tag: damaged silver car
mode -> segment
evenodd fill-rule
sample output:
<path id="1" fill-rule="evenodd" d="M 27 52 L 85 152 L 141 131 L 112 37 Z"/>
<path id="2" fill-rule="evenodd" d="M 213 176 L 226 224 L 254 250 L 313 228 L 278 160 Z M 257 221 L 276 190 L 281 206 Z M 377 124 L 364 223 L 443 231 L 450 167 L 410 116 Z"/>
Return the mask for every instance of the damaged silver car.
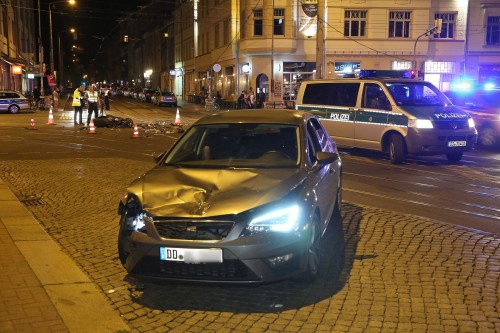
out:
<path id="1" fill-rule="evenodd" d="M 310 114 L 289 110 L 239 110 L 210 115 L 198 121 L 166 152 L 157 158 L 157 165 L 145 174 L 132 182 L 119 205 L 120 223 L 118 242 L 119 258 L 128 272 L 133 275 L 171 280 L 242 283 L 264 283 L 299 276 L 310 282 L 317 276 L 320 265 L 320 243 L 329 223 L 334 220 L 340 221 L 342 200 L 342 163 L 336 146 L 317 119 Z"/>

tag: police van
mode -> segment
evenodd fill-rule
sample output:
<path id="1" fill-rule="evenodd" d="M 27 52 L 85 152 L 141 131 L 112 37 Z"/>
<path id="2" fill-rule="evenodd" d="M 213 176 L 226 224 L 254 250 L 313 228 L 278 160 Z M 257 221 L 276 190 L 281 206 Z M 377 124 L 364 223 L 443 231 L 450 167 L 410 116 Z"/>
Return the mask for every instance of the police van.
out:
<path id="1" fill-rule="evenodd" d="M 450 162 L 459 162 L 464 152 L 474 149 L 477 139 L 477 131 L 470 115 L 452 104 L 445 95 L 429 82 L 411 78 L 410 73 L 403 71 L 361 71 L 359 79 L 329 79 L 304 81 L 299 88 L 295 108 L 312 113 L 320 117 L 323 125 L 331 136 L 340 146 L 361 148 L 388 152 L 392 163 L 397 164 L 403 162 L 407 154 L 420 155 L 445 154 Z"/>

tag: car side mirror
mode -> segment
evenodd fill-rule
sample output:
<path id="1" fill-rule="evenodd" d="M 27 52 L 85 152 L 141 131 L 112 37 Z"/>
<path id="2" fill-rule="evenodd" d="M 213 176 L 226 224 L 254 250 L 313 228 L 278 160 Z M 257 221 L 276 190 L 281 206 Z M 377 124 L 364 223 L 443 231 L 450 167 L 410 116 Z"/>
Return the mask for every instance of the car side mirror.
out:
<path id="1" fill-rule="evenodd" d="M 158 164 L 163 158 L 166 154 L 166 151 L 163 152 L 159 155 L 153 156 L 155 163 Z"/>
<path id="2" fill-rule="evenodd" d="M 317 152 L 316 154 L 316 158 L 319 164 L 329 164 L 334 162 L 338 160 L 339 156 L 338 153 L 322 152 Z"/>

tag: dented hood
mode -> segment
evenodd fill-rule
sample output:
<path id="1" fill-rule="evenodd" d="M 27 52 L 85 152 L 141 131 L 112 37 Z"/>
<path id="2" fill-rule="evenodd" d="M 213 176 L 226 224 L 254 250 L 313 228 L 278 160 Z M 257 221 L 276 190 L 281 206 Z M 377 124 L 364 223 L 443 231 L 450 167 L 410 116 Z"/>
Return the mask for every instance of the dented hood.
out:
<path id="1" fill-rule="evenodd" d="M 306 176 L 306 172 L 299 168 L 291 169 L 197 169 L 167 167 L 158 167 L 151 170 L 143 176 L 135 180 L 128 188 L 130 193 L 135 193 L 141 201 L 144 209 L 153 216 L 190 217 L 206 217 L 230 214 L 237 214 L 273 201 L 279 200 L 302 182 Z"/>

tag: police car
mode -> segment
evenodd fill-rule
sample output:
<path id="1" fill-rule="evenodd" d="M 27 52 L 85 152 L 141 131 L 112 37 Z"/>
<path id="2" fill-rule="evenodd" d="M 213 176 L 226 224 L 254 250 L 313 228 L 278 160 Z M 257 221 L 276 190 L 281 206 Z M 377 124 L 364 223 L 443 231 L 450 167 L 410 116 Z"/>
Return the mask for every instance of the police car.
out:
<path id="1" fill-rule="evenodd" d="M 295 109 L 311 112 L 320 118 L 329 135 L 340 145 L 381 151 L 389 153 L 391 163 L 396 164 L 403 162 L 407 154 L 420 155 L 430 155 L 445 154 L 450 162 L 459 162 L 464 152 L 474 149 L 478 136 L 473 120 L 470 115 L 454 105 L 431 83 L 413 78 L 401 71 L 361 71 L 359 79 L 312 80 L 303 82 L 299 89 Z"/>
<path id="2" fill-rule="evenodd" d="M 21 110 L 29 109 L 29 103 L 27 98 L 20 93 L 13 91 L 0 91 L 0 111 L 7 111 L 13 114 L 17 113 Z"/>

